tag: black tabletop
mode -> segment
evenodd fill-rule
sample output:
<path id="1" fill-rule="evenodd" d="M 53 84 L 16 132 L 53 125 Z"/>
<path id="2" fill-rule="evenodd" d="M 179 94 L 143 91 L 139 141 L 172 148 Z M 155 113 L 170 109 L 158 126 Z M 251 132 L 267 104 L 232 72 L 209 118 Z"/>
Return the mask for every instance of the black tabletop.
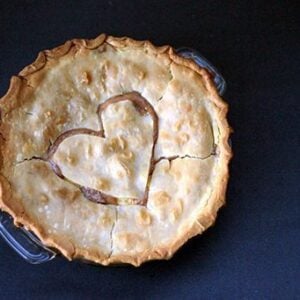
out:
<path id="1" fill-rule="evenodd" d="M 8 87 L 10 77 L 26 65 L 33 61 L 39 50 L 52 48 L 69 39 L 77 37 L 92 38 L 103 32 L 118 36 L 126 35 L 138 39 L 148 39 L 159 45 L 188 46 L 197 49 L 218 67 L 227 81 L 228 87 L 225 97 L 230 106 L 229 121 L 234 130 L 232 141 L 235 156 L 231 164 L 231 176 L 227 196 L 227 205 L 221 210 L 215 226 L 202 235 L 192 239 L 169 261 L 150 262 L 139 268 L 127 267 L 98 267 L 59 258 L 42 265 L 29 265 L 13 252 L 4 241 L 0 239 L 0 297 L 4 299 L 46 299 L 140 298 L 163 299 L 167 298 L 234 299 L 295 299 L 300 297 L 300 250 L 299 234 L 300 224 L 299 183 L 300 179 L 299 148 L 299 70 L 299 12 L 296 1 L 127 1 L 120 0 L 100 1 L 36 1 L 32 0 L 14 1 L 0 1 L 0 93 L 4 94 Z"/>

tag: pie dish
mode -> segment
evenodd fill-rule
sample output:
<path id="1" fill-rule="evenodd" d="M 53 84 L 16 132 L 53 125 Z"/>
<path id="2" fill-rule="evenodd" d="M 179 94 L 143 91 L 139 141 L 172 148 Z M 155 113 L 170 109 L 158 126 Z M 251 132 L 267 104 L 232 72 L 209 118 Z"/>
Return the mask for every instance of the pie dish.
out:
<path id="1" fill-rule="evenodd" d="M 0 101 L 1 116 L 0 135 L 1 142 L 0 157 L 0 208 L 13 216 L 16 226 L 23 226 L 37 235 L 45 245 L 56 249 L 69 259 L 80 258 L 104 265 L 116 263 L 127 263 L 137 266 L 146 261 L 156 259 L 168 259 L 190 238 L 201 233 L 214 223 L 218 209 L 224 204 L 228 175 L 228 168 L 231 152 L 228 142 L 230 131 L 226 118 L 228 107 L 218 94 L 208 71 L 196 65 L 193 61 L 178 56 L 170 46 L 156 47 L 147 41 L 136 41 L 129 38 L 116 38 L 102 34 L 94 40 L 76 39 L 54 49 L 41 52 L 34 63 L 24 68 L 17 76 L 13 76 L 8 92 Z"/>

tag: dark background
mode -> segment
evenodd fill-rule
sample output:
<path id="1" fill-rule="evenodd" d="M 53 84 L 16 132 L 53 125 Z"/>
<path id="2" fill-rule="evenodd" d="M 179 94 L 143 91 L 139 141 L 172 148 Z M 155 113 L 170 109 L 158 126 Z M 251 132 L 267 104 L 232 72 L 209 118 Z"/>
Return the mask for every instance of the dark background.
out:
<path id="1" fill-rule="evenodd" d="M 139 268 L 127 267 L 96 267 L 77 262 L 68 262 L 61 257 L 43 265 L 29 265 L 14 253 L 4 241 L 0 239 L 0 297 L 4 299 L 14 298 L 27 299 L 40 298 L 76 299 L 111 298 L 147 298 L 256 299 L 300 299 L 300 243 L 299 184 L 300 180 L 299 81 L 299 12 L 296 1 L 169 1 L 63 1 L 0 1 L 0 95 L 4 94 L 8 87 L 10 77 L 26 65 L 33 61 L 39 50 L 55 47 L 66 40 L 77 37 L 92 38 L 103 32 L 118 36 L 128 35 L 136 39 L 149 39 L 158 45 L 189 46 L 197 49 L 220 69 L 229 84 L 225 97 L 230 105 L 229 121 L 235 131 L 232 137 L 233 148 L 235 156 L 231 164 L 231 177 L 227 195 L 227 205 L 220 212 L 216 225 L 204 234 L 193 239 L 180 250 L 172 260 L 148 263 Z"/>

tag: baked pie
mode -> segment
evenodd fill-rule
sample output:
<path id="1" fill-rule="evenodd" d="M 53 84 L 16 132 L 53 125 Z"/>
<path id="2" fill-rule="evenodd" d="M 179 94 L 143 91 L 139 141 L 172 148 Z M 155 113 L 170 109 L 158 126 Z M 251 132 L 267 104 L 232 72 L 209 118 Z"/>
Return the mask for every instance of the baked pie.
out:
<path id="1" fill-rule="evenodd" d="M 24 68 L 17 76 L 13 76 L 8 92 L 0 101 L 1 119 L 0 208 L 12 215 L 17 226 L 23 226 L 37 235 L 45 245 L 56 249 L 69 259 L 80 258 L 104 265 L 115 263 L 127 263 L 137 266 L 148 260 L 170 258 L 178 248 L 190 238 L 201 233 L 214 222 L 219 208 L 223 205 L 228 177 L 228 164 L 231 154 L 228 140 L 230 129 L 226 120 L 227 106 L 217 93 L 209 73 L 190 60 L 179 57 L 170 46 L 156 47 L 149 42 L 141 42 L 126 38 L 116 38 L 102 34 L 94 40 L 74 39 L 55 49 L 41 52 L 34 63 Z"/>

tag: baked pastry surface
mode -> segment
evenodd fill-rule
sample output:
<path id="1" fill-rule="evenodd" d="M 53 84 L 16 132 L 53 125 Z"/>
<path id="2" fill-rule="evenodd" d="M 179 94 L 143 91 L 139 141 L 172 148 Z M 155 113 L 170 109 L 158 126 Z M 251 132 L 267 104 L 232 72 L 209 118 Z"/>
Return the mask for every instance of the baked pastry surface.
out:
<path id="1" fill-rule="evenodd" d="M 209 73 L 190 60 L 179 57 L 170 46 L 156 47 L 149 42 L 141 42 L 126 38 L 116 38 L 102 34 L 94 40 L 72 40 L 57 48 L 41 52 L 35 62 L 22 70 L 17 76 L 13 76 L 7 93 L 0 101 L 1 116 L 0 135 L 1 142 L 0 159 L 0 208 L 13 216 L 15 224 L 23 226 L 35 233 L 45 245 L 58 249 L 67 259 L 81 258 L 105 265 L 113 263 L 129 263 L 137 266 L 148 260 L 170 258 L 178 248 L 193 236 L 199 234 L 214 223 L 218 209 L 224 204 L 231 152 L 228 142 L 230 130 L 226 119 L 227 105 L 218 95 Z"/>

